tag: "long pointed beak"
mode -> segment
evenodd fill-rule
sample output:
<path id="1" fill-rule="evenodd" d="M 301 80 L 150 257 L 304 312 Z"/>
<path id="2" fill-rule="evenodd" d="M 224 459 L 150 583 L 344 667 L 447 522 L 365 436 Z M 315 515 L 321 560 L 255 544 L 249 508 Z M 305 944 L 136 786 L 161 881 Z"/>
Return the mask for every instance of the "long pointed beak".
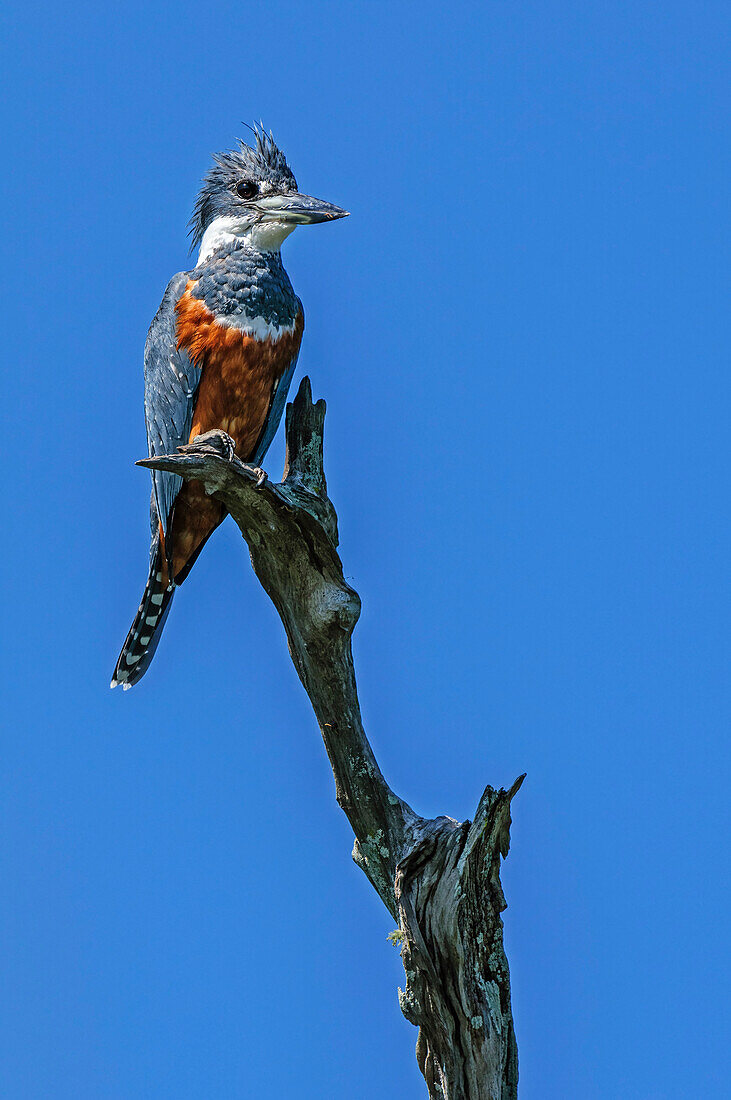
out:
<path id="1" fill-rule="evenodd" d="M 348 216 L 349 212 L 323 200 L 295 192 L 285 194 L 266 196 L 259 199 L 254 205 L 267 219 L 288 222 L 294 225 L 309 224 L 335 220 Z"/>

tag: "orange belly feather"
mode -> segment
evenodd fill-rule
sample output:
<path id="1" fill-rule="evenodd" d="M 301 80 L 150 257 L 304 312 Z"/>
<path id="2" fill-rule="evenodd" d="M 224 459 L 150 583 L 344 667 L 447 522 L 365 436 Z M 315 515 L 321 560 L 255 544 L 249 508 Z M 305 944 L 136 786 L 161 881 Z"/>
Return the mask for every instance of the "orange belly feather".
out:
<path id="1" fill-rule="evenodd" d="M 194 283 L 190 282 L 176 306 L 178 348 L 185 348 L 192 359 L 202 370 L 189 440 L 215 428 L 225 431 L 234 439 L 236 454 L 244 461 L 251 461 L 265 423 L 275 385 L 297 354 L 303 333 L 303 316 L 299 313 L 292 332 L 285 332 L 276 340 L 269 338 L 260 340 L 235 328 L 220 325 L 204 304 L 189 292 Z M 206 540 L 224 518 L 223 506 L 205 494 L 202 482 L 185 482 L 176 499 L 171 534 L 173 542 L 173 574 L 178 584 L 184 579 Z"/>

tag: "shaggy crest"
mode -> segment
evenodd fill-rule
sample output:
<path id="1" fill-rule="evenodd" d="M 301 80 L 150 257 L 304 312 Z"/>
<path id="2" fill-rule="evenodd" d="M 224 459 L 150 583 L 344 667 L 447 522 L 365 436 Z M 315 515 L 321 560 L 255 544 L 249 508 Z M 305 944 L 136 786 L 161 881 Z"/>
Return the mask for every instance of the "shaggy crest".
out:
<path id="1" fill-rule="evenodd" d="M 192 249 L 199 245 L 206 229 L 218 214 L 221 200 L 229 196 L 236 183 L 244 179 L 271 183 L 279 191 L 297 190 L 297 183 L 283 153 L 276 144 L 271 132 L 267 133 L 260 122 L 251 127 L 256 142 L 253 148 L 240 139 L 237 149 L 213 155 L 213 164 L 204 178 L 201 189 L 195 202 L 189 225 Z"/>

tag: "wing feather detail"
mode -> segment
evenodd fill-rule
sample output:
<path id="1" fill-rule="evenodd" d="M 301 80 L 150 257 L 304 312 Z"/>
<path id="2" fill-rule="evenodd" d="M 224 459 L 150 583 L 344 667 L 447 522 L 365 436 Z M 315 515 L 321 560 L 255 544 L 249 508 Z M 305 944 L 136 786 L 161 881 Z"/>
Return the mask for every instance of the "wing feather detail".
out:
<path id="1" fill-rule="evenodd" d="M 288 393 L 297 365 L 298 353 L 296 353 L 288 367 L 273 388 L 272 397 L 266 419 L 252 461 L 252 465 L 260 467 L 275 436 L 284 411 Z"/>
<path id="2" fill-rule="evenodd" d="M 145 346 L 144 366 L 145 388 L 145 413 L 149 454 L 153 456 L 174 453 L 177 447 L 188 442 L 201 372 L 185 350 L 177 346 L 177 318 L 175 307 L 186 287 L 189 277 L 186 271 L 173 276 L 166 290 L 159 309 L 150 327 Z M 172 515 L 173 504 L 183 482 L 178 475 L 157 471 L 152 471 L 153 499 L 158 520 L 167 536 Z"/>

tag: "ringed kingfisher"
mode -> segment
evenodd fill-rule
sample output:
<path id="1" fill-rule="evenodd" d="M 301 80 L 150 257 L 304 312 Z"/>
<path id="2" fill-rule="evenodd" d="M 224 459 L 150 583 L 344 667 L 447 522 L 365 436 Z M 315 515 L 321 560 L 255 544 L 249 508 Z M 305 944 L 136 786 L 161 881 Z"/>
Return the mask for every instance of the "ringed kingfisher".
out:
<path id="1" fill-rule="evenodd" d="M 215 156 L 198 195 L 190 223 L 192 247 L 200 246 L 196 268 L 173 275 L 150 327 L 144 352 L 145 416 L 150 456 L 166 455 L 210 430 L 221 429 L 232 437 L 237 457 L 256 468 L 261 464 L 282 417 L 304 330 L 303 308 L 282 265 L 280 246 L 297 226 L 335 220 L 349 213 L 330 203 L 299 193 L 293 173 L 273 138 L 260 125 L 254 129 L 255 142 Z M 170 473 L 152 471 L 150 572 L 142 600 L 117 662 L 111 685 L 129 688 L 141 678 L 151 662 L 177 586 L 183 583 L 209 537 L 226 516 L 224 506 L 206 495 L 202 484 Z"/>

